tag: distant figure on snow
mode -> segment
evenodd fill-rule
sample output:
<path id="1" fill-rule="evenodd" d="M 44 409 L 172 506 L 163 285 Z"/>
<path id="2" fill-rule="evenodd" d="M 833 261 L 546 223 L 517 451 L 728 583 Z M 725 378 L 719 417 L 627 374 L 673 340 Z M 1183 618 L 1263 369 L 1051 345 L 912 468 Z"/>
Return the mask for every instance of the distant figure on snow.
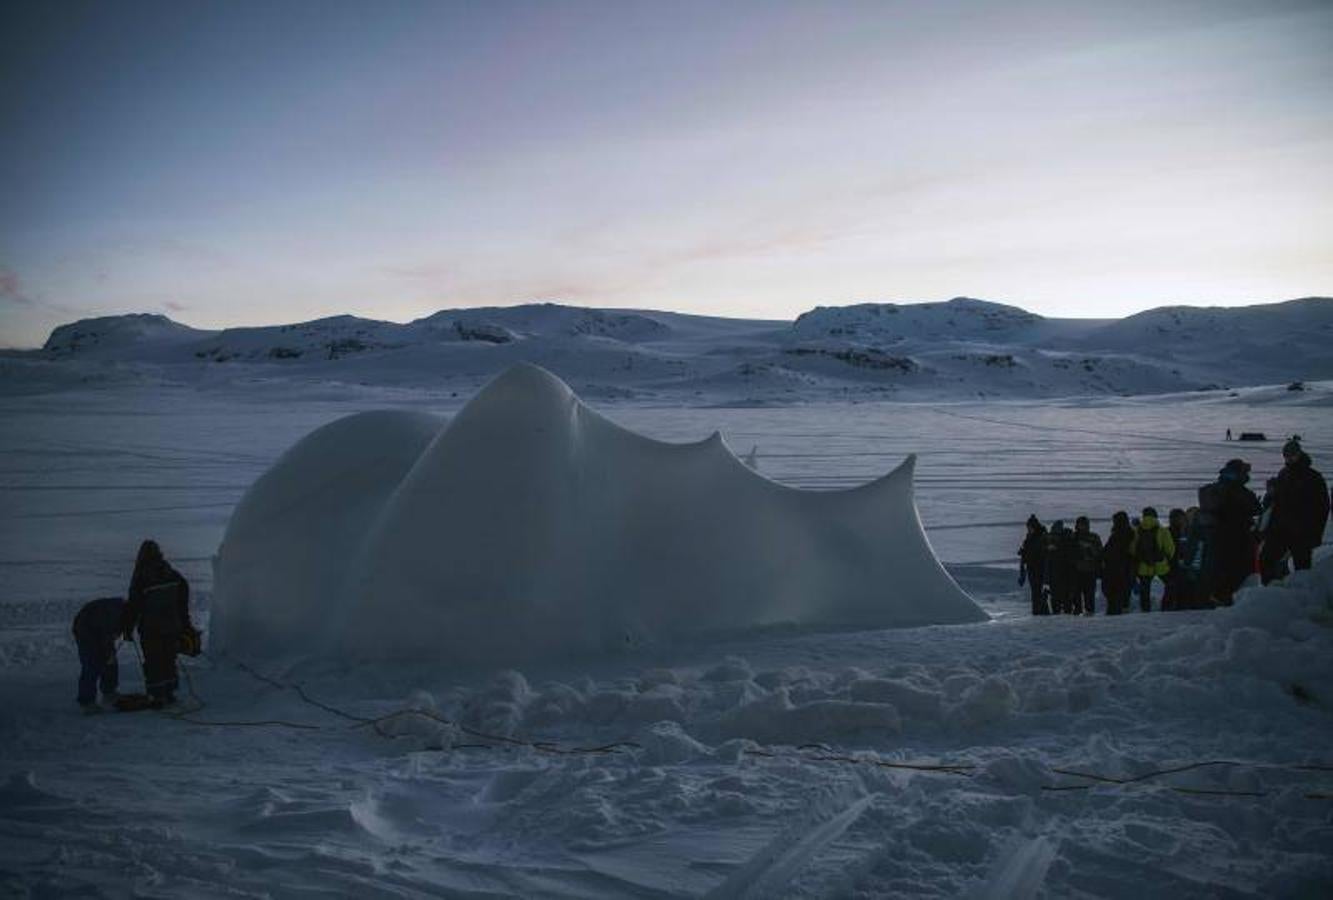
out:
<path id="1" fill-rule="evenodd" d="M 1075 586 L 1073 604 L 1074 614 L 1094 615 L 1096 590 L 1097 581 L 1101 573 L 1103 557 L 1103 546 L 1099 535 L 1091 531 L 1089 519 L 1084 515 L 1076 518 L 1073 537 L 1074 553 Z"/>
<path id="2" fill-rule="evenodd" d="M 1232 432 L 1230 428 L 1227 428 L 1225 438 L 1226 441 L 1232 441 Z"/>
<path id="3" fill-rule="evenodd" d="M 129 591 L 126 617 L 124 623 L 124 638 L 133 641 L 133 632 L 137 625 L 147 694 L 160 704 L 174 703 L 178 682 L 176 655 L 185 637 L 198 635 L 189 617 L 189 584 L 167 561 L 155 541 L 145 540 L 139 549 Z"/>
<path id="4" fill-rule="evenodd" d="M 1107 601 L 1107 615 L 1122 614 L 1128 610 L 1135 569 L 1132 553 L 1132 546 L 1135 532 L 1125 511 L 1117 511 L 1112 518 L 1112 527 L 1104 548 L 1102 558 L 1102 589 Z"/>
<path id="5" fill-rule="evenodd" d="M 1045 615 L 1051 612 L 1043 594 L 1045 571 L 1045 544 L 1046 530 L 1034 513 L 1026 522 L 1026 536 L 1018 551 L 1020 562 L 1020 586 L 1026 581 L 1030 588 L 1033 615 Z"/>
<path id="6" fill-rule="evenodd" d="M 1135 561 L 1141 612 L 1151 612 L 1151 588 L 1154 577 L 1165 580 L 1170 568 L 1170 560 L 1174 556 L 1175 546 L 1168 530 L 1159 524 L 1155 507 L 1145 507 L 1142 513 L 1130 551 Z"/>
<path id="7" fill-rule="evenodd" d="M 1198 548 L 1186 563 L 1190 570 L 1200 572 L 1198 592 L 1201 599 L 1211 598 L 1221 605 L 1231 605 L 1235 591 L 1254 570 L 1255 544 L 1253 529 L 1255 517 L 1262 512 L 1258 498 L 1245 486 L 1249 479 L 1250 465 L 1241 459 L 1230 459 L 1221 470 L 1216 481 L 1198 489 L 1199 512 L 1194 525 Z"/>
<path id="8" fill-rule="evenodd" d="M 101 711 L 96 702 L 99 685 L 105 703 L 112 706 L 117 698 L 119 673 L 116 651 L 116 639 L 125 628 L 126 603 L 119 597 L 105 597 L 88 602 L 77 613 L 72 624 L 72 631 L 77 647 L 81 668 L 78 685 L 77 702 L 86 714 Z"/>
<path id="9" fill-rule="evenodd" d="M 1271 513 L 1264 536 L 1260 559 L 1262 577 L 1265 584 L 1275 578 L 1286 554 L 1290 553 L 1293 567 L 1298 570 L 1311 568 L 1311 551 L 1322 542 L 1330 505 L 1327 484 L 1321 474 L 1313 468 L 1310 456 L 1304 452 L 1298 438 L 1294 437 L 1283 446 L 1284 465 L 1273 483 L 1271 497 Z"/>

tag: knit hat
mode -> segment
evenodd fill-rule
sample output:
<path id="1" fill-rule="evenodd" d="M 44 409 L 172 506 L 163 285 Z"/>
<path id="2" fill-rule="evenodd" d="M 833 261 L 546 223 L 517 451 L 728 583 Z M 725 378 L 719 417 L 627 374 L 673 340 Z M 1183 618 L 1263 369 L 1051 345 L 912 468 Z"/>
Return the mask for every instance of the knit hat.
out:
<path id="1" fill-rule="evenodd" d="M 1157 511 L 1152 507 L 1145 507 L 1142 511 L 1142 516 L 1146 517 L 1151 516 L 1155 518 L 1157 517 Z"/>
<path id="2" fill-rule="evenodd" d="M 1282 454 L 1285 457 L 1300 455 L 1303 451 L 1300 442 L 1299 437 L 1294 436 L 1283 445 Z"/>
<path id="3" fill-rule="evenodd" d="M 1239 458 L 1234 458 L 1227 461 L 1220 471 L 1220 474 L 1232 472 L 1248 476 L 1251 470 L 1251 465 Z"/>

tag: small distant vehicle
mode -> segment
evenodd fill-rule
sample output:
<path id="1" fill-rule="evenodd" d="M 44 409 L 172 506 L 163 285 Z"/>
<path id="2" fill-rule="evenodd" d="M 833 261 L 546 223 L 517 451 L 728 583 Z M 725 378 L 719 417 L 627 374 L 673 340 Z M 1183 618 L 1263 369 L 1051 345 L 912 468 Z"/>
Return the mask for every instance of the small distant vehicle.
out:
<path id="1" fill-rule="evenodd" d="M 1261 432 L 1241 432 L 1236 440 L 1242 441 L 1263 442 L 1268 440 L 1265 433 Z"/>

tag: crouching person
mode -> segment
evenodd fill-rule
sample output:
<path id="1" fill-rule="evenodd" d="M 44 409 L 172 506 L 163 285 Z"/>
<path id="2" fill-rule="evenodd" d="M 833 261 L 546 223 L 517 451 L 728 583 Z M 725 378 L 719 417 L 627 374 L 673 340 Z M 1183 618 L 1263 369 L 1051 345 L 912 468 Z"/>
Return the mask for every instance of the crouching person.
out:
<path id="1" fill-rule="evenodd" d="M 116 638 L 123 630 L 126 605 L 121 597 L 106 597 L 91 601 L 83 606 L 75 616 L 72 627 L 81 666 L 78 686 L 77 701 L 86 714 L 100 711 L 96 701 L 99 685 L 104 701 L 111 706 L 117 698 L 119 672 L 116 651 Z"/>
<path id="2" fill-rule="evenodd" d="M 197 634 L 189 618 L 189 584 L 165 559 L 157 543 L 150 540 L 143 542 L 138 553 L 130 587 L 124 630 L 129 641 L 136 626 L 142 655 L 146 690 L 157 706 L 174 703 L 178 682 L 176 655 L 183 645 L 183 639 Z"/>

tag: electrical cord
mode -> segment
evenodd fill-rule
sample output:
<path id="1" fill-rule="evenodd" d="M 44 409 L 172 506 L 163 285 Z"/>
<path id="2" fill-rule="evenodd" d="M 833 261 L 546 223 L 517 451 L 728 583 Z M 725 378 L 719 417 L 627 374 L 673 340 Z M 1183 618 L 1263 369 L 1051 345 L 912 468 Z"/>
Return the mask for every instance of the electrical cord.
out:
<path id="1" fill-rule="evenodd" d="M 389 722 L 412 716 L 427 719 L 489 743 L 452 745 L 452 749 L 498 749 L 502 747 L 525 748 L 552 755 L 604 755 L 627 749 L 642 749 L 642 745 L 632 741 L 617 741 L 602 745 L 566 747 L 550 741 L 519 738 L 478 730 L 429 710 L 402 708 L 374 717 L 354 714 L 312 697 L 299 682 L 286 683 L 262 673 L 242 661 L 235 660 L 236 668 L 258 681 L 280 690 L 293 690 L 303 703 L 353 723 L 344 728 L 278 719 L 256 720 L 211 720 L 196 718 L 206 705 L 197 692 L 189 665 L 180 667 L 193 706 L 179 711 L 163 710 L 166 719 L 208 727 L 280 727 L 312 731 L 345 731 L 369 728 L 382 737 L 394 737 L 381 726 Z M 1088 780 L 1090 784 L 1041 785 L 1041 790 L 1049 792 L 1085 791 L 1104 786 L 1125 787 L 1141 786 L 1168 790 L 1186 795 L 1263 798 L 1274 792 L 1196 788 L 1152 783 L 1155 779 L 1198 769 L 1219 766 L 1324 773 L 1333 772 L 1333 765 L 1319 763 L 1281 764 L 1232 760 L 1203 760 L 1155 770 L 1123 778 L 1075 769 L 1051 768 L 1055 774 Z M 823 743 L 807 743 L 796 746 L 792 754 L 756 747 L 744 750 L 744 755 L 766 759 L 863 765 L 884 769 L 974 777 L 980 767 L 972 763 L 894 761 L 839 753 Z M 1307 792 L 1302 796 L 1311 800 L 1333 800 L 1333 793 Z"/>

